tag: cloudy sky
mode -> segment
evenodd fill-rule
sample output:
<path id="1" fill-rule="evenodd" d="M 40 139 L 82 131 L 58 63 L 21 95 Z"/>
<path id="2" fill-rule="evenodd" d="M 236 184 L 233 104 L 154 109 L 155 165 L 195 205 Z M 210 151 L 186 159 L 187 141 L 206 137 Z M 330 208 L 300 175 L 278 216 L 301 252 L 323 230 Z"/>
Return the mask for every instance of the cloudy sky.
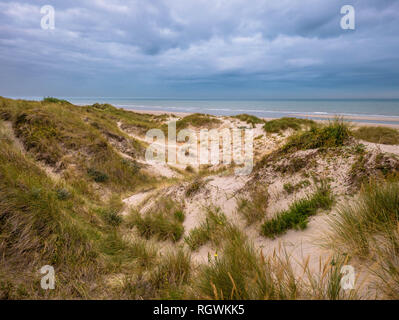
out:
<path id="1" fill-rule="evenodd" d="M 62 0 L 0 1 L 0 95 L 7 96 L 140 97 L 175 98 L 243 98 L 399 98 L 399 0 L 124 0 Z M 356 11 L 356 30 L 344 30 L 340 28 L 341 7 L 347 4 L 353 5 Z M 55 10 L 55 30 L 43 30 L 40 23 L 43 16 L 39 11 L 43 5 L 52 5 Z"/>

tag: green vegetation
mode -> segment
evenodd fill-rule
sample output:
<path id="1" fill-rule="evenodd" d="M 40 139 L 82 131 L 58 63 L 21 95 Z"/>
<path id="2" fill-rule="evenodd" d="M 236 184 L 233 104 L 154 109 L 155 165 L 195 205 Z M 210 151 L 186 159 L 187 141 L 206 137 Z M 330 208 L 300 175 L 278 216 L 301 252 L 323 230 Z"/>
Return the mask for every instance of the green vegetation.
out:
<path id="1" fill-rule="evenodd" d="M 97 119 L 117 121 L 121 123 L 121 128 L 127 131 L 131 131 L 134 133 L 145 134 L 148 130 L 157 128 L 160 129 L 163 125 L 163 121 L 167 120 L 168 115 L 155 115 L 142 113 L 138 113 L 121 108 L 117 108 L 111 105 L 107 104 L 100 104 L 96 103 L 91 106 L 86 106 L 84 109 L 89 113 L 95 115 Z M 103 121 L 100 122 L 103 124 Z"/>
<path id="2" fill-rule="evenodd" d="M 143 215 L 138 212 L 132 212 L 129 218 L 128 223 L 129 227 L 135 226 L 138 230 L 141 236 L 143 236 L 148 239 L 155 236 L 160 240 L 167 240 L 169 239 L 176 242 L 182 237 L 184 230 L 182 223 L 184 220 L 184 215 L 182 206 L 171 200 L 161 199 L 156 205 Z"/>
<path id="3" fill-rule="evenodd" d="M 135 159 L 144 155 L 144 149 L 140 143 L 128 136 L 119 129 L 116 123 L 118 121 L 112 113 L 117 109 L 110 106 L 103 110 L 92 107 L 79 107 L 68 104 L 62 104 L 51 102 L 42 103 L 0 98 L 0 115 L 12 123 L 15 134 L 21 141 L 28 152 L 34 155 L 35 159 L 43 162 L 61 174 L 71 184 L 80 188 L 82 192 L 94 194 L 89 182 L 94 181 L 102 183 L 103 187 L 117 192 L 122 191 L 132 190 L 139 184 L 152 183 L 151 179 L 143 173 L 134 161 L 124 159 L 119 152 L 125 152 Z M 101 114 L 106 112 L 112 110 L 107 114 Z M 97 126 L 90 125 L 95 122 Z"/>
<path id="4" fill-rule="evenodd" d="M 90 167 L 87 171 L 88 175 L 96 182 L 104 182 L 108 181 L 109 178 L 107 174 L 101 172 L 91 168 Z"/>
<path id="5" fill-rule="evenodd" d="M 109 200 L 106 206 L 104 207 L 97 208 L 96 211 L 106 224 L 112 226 L 116 227 L 122 224 L 122 218 L 119 213 L 122 209 L 124 206 L 123 202 L 121 200 L 117 195 L 113 195 Z"/>
<path id="6" fill-rule="evenodd" d="M 364 150 L 361 150 L 357 153 L 355 162 L 353 162 L 349 174 L 352 183 L 356 190 L 362 183 L 367 182 L 372 176 L 374 179 L 381 178 L 386 178 L 397 175 L 399 168 L 399 163 L 398 158 L 387 155 L 388 154 L 379 153 L 374 156 Z"/>
<path id="7" fill-rule="evenodd" d="M 238 211 L 245 219 L 248 225 L 250 225 L 261 220 L 265 217 L 268 204 L 269 196 L 268 192 L 267 187 L 263 186 L 252 187 L 248 198 L 238 198 Z"/>
<path id="8" fill-rule="evenodd" d="M 126 242 L 114 231 L 118 223 L 115 219 L 120 204 L 117 199 L 110 201 L 107 210 L 113 210 L 112 214 L 103 214 L 94 209 L 94 204 L 84 197 L 77 189 L 63 181 L 55 181 L 49 178 L 30 156 L 22 153 L 14 143 L 12 130 L 8 129 L 0 122 L 0 252 L 2 259 L 0 266 L 0 297 L 4 299 L 33 298 L 86 298 L 98 294 L 105 287 L 101 280 L 102 275 L 121 268 L 121 261 L 131 263 L 139 260 L 139 254 L 133 251 L 132 244 Z M 57 274 L 56 290 L 37 290 L 41 276 L 38 271 L 45 264 L 53 265 Z"/>
<path id="9" fill-rule="evenodd" d="M 122 296 L 129 299 L 154 299 L 154 297 L 160 299 L 182 299 L 186 298 L 186 293 L 189 289 L 192 279 L 192 271 L 190 254 L 180 248 L 174 250 L 170 250 L 164 254 L 160 255 L 155 266 L 149 266 L 145 269 L 140 271 L 137 275 L 133 275 L 125 277 L 122 290 Z"/>
<path id="10" fill-rule="evenodd" d="M 305 179 L 300 181 L 296 184 L 294 185 L 291 183 L 286 183 L 283 185 L 283 189 L 289 194 L 291 194 L 296 191 L 303 188 L 310 186 L 311 184 L 309 180 Z"/>
<path id="11" fill-rule="evenodd" d="M 209 127 L 213 125 L 221 123 L 219 119 L 209 115 L 205 114 L 194 113 L 194 114 L 189 115 L 176 122 L 176 130 L 178 131 L 187 128 L 188 126 L 199 127 L 207 126 Z"/>
<path id="12" fill-rule="evenodd" d="M 331 225 L 333 232 L 330 236 L 330 240 L 331 246 L 337 250 L 340 254 L 346 253 L 364 259 L 368 259 L 371 271 L 379 277 L 380 281 L 377 285 L 385 293 L 386 298 L 395 299 L 399 299 L 399 265 L 398 261 L 399 235 L 399 184 L 396 179 L 392 181 L 376 182 L 371 182 L 363 185 L 359 198 L 354 202 L 345 204 L 339 207 L 337 216 L 331 218 Z"/>
<path id="13" fill-rule="evenodd" d="M 262 233 L 264 236 L 272 238 L 285 232 L 290 229 L 304 229 L 307 225 L 309 217 L 315 215 L 318 209 L 329 209 L 331 206 L 333 201 L 333 197 L 329 188 L 326 184 L 321 184 L 314 194 L 304 199 L 298 200 L 291 204 L 288 210 L 283 211 L 277 214 L 276 217 L 266 221 L 262 226 Z"/>
<path id="14" fill-rule="evenodd" d="M 44 103 L 50 103 L 65 104 L 69 104 L 71 103 L 66 100 L 60 99 L 59 99 L 52 97 L 46 97 L 41 101 Z"/>
<path id="15" fill-rule="evenodd" d="M 275 170 L 280 172 L 284 174 L 287 173 L 292 174 L 298 172 L 309 164 L 309 159 L 305 158 L 297 157 L 293 157 L 283 164 L 279 165 L 280 166 L 275 166 Z"/>
<path id="16" fill-rule="evenodd" d="M 295 187 L 290 183 L 285 183 L 283 186 L 284 190 L 289 194 L 293 193 L 295 191 Z"/>
<path id="17" fill-rule="evenodd" d="M 227 220 L 225 215 L 220 211 L 220 208 L 208 208 L 206 213 L 206 217 L 205 221 L 201 223 L 199 227 L 192 229 L 189 234 L 185 239 L 186 244 L 190 247 L 190 249 L 195 251 L 205 244 L 210 241 L 214 244 L 218 244 L 221 238 L 223 231 L 227 224 Z"/>
<path id="18" fill-rule="evenodd" d="M 293 267 L 287 254 L 283 252 L 280 258 L 275 255 L 266 258 L 260 253 L 256 251 L 253 244 L 236 226 L 229 224 L 224 228 L 223 243 L 219 254 L 209 257 L 208 265 L 203 265 L 196 280 L 194 289 L 199 292 L 199 299 L 221 299 L 230 300 L 243 299 L 247 300 L 262 299 L 268 300 L 287 299 L 348 299 L 356 297 L 356 290 L 345 293 L 340 284 L 342 276 L 340 272 L 341 268 L 345 262 L 341 259 L 334 258 L 321 265 L 319 273 L 309 270 L 308 265 L 304 265 L 302 270 L 303 278 L 296 278 Z"/>
<path id="19" fill-rule="evenodd" d="M 190 231 L 183 241 L 185 213 L 185 204 L 175 200 L 162 198 L 162 191 L 147 199 L 140 212 L 122 215 L 122 211 L 127 209 L 121 199 L 158 185 L 175 188 L 177 179 L 157 180 L 140 168 L 145 146 L 126 133 L 140 134 L 151 128 L 164 128 L 169 117 L 134 113 L 105 104 L 78 107 L 57 98 L 47 98 L 39 102 L 0 98 L 0 204 L 0 299 L 300 299 L 339 299 L 356 297 L 356 290 L 346 294 L 340 287 L 340 269 L 352 256 L 365 260 L 380 281 L 378 285 L 388 298 L 399 299 L 399 266 L 397 254 L 399 246 L 399 184 L 397 178 L 399 166 L 396 157 L 374 153 L 369 160 L 363 146 L 351 144 L 339 150 L 350 158 L 357 157 L 352 172 L 354 176 L 375 179 L 362 187 L 360 198 L 340 208 L 336 217 L 332 217 L 332 244 L 338 255 L 320 266 L 320 273 L 310 269 L 306 260 L 299 276 L 286 253 L 276 253 L 264 258 L 262 248 L 256 248 L 239 227 L 235 225 L 217 208 L 209 208 L 202 223 Z M 257 183 L 238 199 L 238 211 L 249 225 L 262 221 L 261 232 L 268 237 L 274 237 L 292 228 L 305 228 L 309 218 L 319 210 L 331 208 L 333 197 L 330 190 L 324 183 L 311 195 L 294 203 L 274 218 L 265 220 L 269 196 L 267 187 L 259 183 L 266 176 L 255 173 L 253 181 Z M 338 120 L 324 126 L 300 125 L 313 127 L 308 131 L 295 133 L 284 148 L 271 154 L 271 175 L 301 171 L 303 177 L 309 178 L 309 158 L 292 155 L 286 152 L 316 148 L 335 148 L 346 144 L 350 135 L 349 127 Z M 178 183 L 190 181 L 183 196 L 192 197 L 205 186 L 205 175 L 225 172 L 204 167 L 196 174 L 193 168 L 187 167 Z M 56 290 L 40 290 L 40 267 L 49 264 L 56 270 Z M 207 115 L 192 115 L 181 119 L 180 126 L 211 126 L 220 121 Z M 206 264 L 193 264 L 186 247 L 194 251 L 207 244 L 211 251 Z M 294 192 L 311 184 L 307 179 L 298 183 L 283 185 L 286 192 Z M 167 251 L 163 250 L 165 240 L 175 242 Z M 251 123 L 252 117 L 241 117 Z"/>
<path id="20" fill-rule="evenodd" d="M 264 126 L 264 130 L 269 133 L 279 133 L 283 131 L 288 129 L 292 129 L 296 131 L 301 129 L 305 127 L 315 127 L 316 123 L 312 120 L 306 119 L 285 117 L 281 118 L 272 120 L 266 122 Z"/>
<path id="21" fill-rule="evenodd" d="M 234 116 L 231 118 L 235 118 L 247 123 L 251 125 L 253 126 L 251 127 L 255 127 L 256 124 L 264 123 L 265 121 L 255 116 L 247 114 L 241 114 Z"/>
<path id="22" fill-rule="evenodd" d="M 182 249 L 179 249 L 175 252 L 170 252 L 163 256 L 160 263 L 150 275 L 150 283 L 161 292 L 160 296 L 164 299 L 181 299 L 184 295 L 184 286 L 188 284 L 192 274 L 191 259 L 191 255 Z"/>
<path id="23" fill-rule="evenodd" d="M 205 184 L 205 181 L 200 177 L 196 178 L 195 178 L 193 182 L 189 185 L 185 192 L 186 197 L 191 197 L 198 193 Z"/>
<path id="24" fill-rule="evenodd" d="M 395 145 L 399 144 L 399 131 L 395 129 L 387 127 L 382 127 L 362 126 L 353 132 L 354 136 L 358 139 L 364 140 L 369 142 L 382 144 Z"/>
<path id="25" fill-rule="evenodd" d="M 304 132 L 298 133 L 290 137 L 285 145 L 282 149 L 282 151 L 287 152 L 294 152 L 300 150 L 304 150 L 320 148 L 330 148 L 343 146 L 345 142 L 349 139 L 350 135 L 350 130 L 348 125 L 343 120 L 337 119 L 328 124 L 320 127 L 313 127 L 309 130 Z"/>

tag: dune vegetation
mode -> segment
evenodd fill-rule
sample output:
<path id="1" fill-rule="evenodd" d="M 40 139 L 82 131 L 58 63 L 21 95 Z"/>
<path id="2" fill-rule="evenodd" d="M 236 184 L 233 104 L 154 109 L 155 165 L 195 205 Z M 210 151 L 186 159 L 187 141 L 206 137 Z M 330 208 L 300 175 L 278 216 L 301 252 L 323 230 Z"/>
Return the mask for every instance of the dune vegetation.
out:
<path id="1" fill-rule="evenodd" d="M 316 126 L 316 124 L 313 120 L 296 118 L 284 117 L 279 119 L 274 119 L 266 122 L 263 128 L 266 132 L 273 133 L 278 133 L 288 129 L 293 129 L 291 130 L 297 131 L 305 127 L 311 127 Z"/>
<path id="2" fill-rule="evenodd" d="M 394 154 L 372 148 L 376 142 L 394 144 L 396 131 L 382 129 L 356 128 L 339 119 L 324 124 L 309 120 L 288 118 L 266 121 L 246 114 L 233 117 L 218 117 L 196 114 L 181 117 L 140 113 L 125 110 L 106 104 L 76 106 L 64 100 L 48 97 L 40 101 L 13 100 L 0 97 L 0 257 L 0 299 L 367 299 L 372 298 L 397 299 L 399 295 L 398 235 L 399 215 L 399 151 L 392 147 Z M 172 167 L 146 163 L 144 156 L 147 145 L 144 136 L 147 130 L 156 128 L 164 131 L 170 120 L 177 120 L 177 128 L 217 128 L 228 124 L 245 128 L 249 124 L 257 133 L 255 167 L 249 177 L 234 176 L 235 164 Z M 350 264 L 365 278 L 366 286 L 359 282 L 352 290 L 343 290 L 341 267 Z M 54 266 L 57 284 L 54 290 L 40 289 L 40 268 L 45 265 Z M 304 243 L 310 256 L 305 256 L 295 245 Z M 360 142 L 369 141 L 371 147 Z"/>
<path id="3" fill-rule="evenodd" d="M 362 126 L 354 131 L 354 136 L 358 139 L 364 140 L 369 142 L 382 144 L 395 145 L 399 145 L 399 131 L 395 129 L 387 127 L 378 127 L 366 126 Z"/>

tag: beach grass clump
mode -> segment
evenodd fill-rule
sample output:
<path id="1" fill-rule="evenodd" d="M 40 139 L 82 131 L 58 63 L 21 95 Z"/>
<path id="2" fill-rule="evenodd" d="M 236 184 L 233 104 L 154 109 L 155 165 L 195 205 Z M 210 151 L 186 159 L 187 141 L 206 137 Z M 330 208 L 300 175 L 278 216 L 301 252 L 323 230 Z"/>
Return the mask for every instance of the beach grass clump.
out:
<path id="1" fill-rule="evenodd" d="M 44 99 L 43 97 L 42 103 L 47 103 L 64 104 L 72 104 L 68 101 L 63 99 L 53 98 L 55 97 L 45 97 Z"/>
<path id="2" fill-rule="evenodd" d="M 311 185 L 310 181 L 308 179 L 304 179 L 295 184 L 288 182 L 283 185 L 284 192 L 285 191 L 289 194 L 291 194 L 300 189 L 305 188 Z"/>
<path id="3" fill-rule="evenodd" d="M 313 127 L 307 131 L 295 134 L 288 139 L 287 143 L 283 146 L 282 151 L 287 152 L 293 152 L 301 150 L 315 149 L 320 148 L 330 148 L 339 147 L 343 146 L 345 142 L 350 138 L 351 132 L 348 124 L 341 119 L 336 119 L 333 121 L 331 121 L 326 125 L 319 127 Z"/>
<path id="4" fill-rule="evenodd" d="M 121 200 L 120 196 L 119 196 L 115 194 L 110 197 L 106 206 L 96 208 L 95 210 L 107 225 L 114 227 L 121 225 L 123 220 L 121 214 L 120 216 L 120 212 L 124 206 L 123 202 Z"/>
<path id="5" fill-rule="evenodd" d="M 145 299 L 179 300 L 187 298 L 187 293 L 192 282 L 193 269 L 191 263 L 191 256 L 189 252 L 180 247 L 174 249 L 170 248 L 167 252 L 157 254 L 155 258 L 151 257 L 150 264 L 144 265 L 145 268 L 140 269 L 135 273 L 126 275 L 123 280 L 121 291 L 118 295 L 124 298 L 138 300 Z M 144 243 L 148 241 L 143 240 Z"/>
<path id="6" fill-rule="evenodd" d="M 283 189 L 289 194 L 292 194 L 295 190 L 295 188 L 293 184 L 291 183 L 286 183 L 283 185 Z"/>
<path id="7" fill-rule="evenodd" d="M 159 296 L 163 299 L 181 299 L 185 293 L 185 286 L 190 282 L 192 273 L 191 256 L 189 252 L 181 248 L 168 252 L 159 257 L 159 263 L 149 276 L 149 283 L 159 292 Z"/>
<path id="8" fill-rule="evenodd" d="M 297 118 L 288 117 L 284 117 L 282 118 L 271 120 L 266 122 L 263 128 L 266 132 L 271 133 L 279 133 L 288 129 L 292 129 L 296 131 L 301 129 L 305 127 L 314 127 L 317 125 L 316 124 L 313 120 Z"/>
<path id="9" fill-rule="evenodd" d="M 205 185 L 206 184 L 203 178 L 199 177 L 198 177 L 194 179 L 187 188 L 185 192 L 185 196 L 187 197 L 191 197 L 198 193 Z"/>
<path id="10" fill-rule="evenodd" d="M 88 168 L 87 170 L 87 174 L 96 182 L 100 183 L 108 181 L 109 179 L 108 175 L 100 171 L 96 170 L 92 168 Z"/>
<path id="11" fill-rule="evenodd" d="M 262 252 L 255 249 L 254 245 L 242 231 L 230 223 L 224 230 L 224 240 L 219 252 L 209 256 L 209 263 L 201 266 L 198 276 L 194 281 L 195 297 L 202 299 L 233 300 L 261 300 L 328 299 L 332 300 L 343 299 L 352 299 L 357 297 L 357 289 L 345 292 L 341 285 L 342 274 L 340 269 L 347 261 L 341 257 L 333 257 L 320 263 L 319 270 L 311 270 L 307 262 L 300 266 L 302 276 L 298 277 L 294 270 L 294 266 L 287 251 L 283 248 L 277 253 L 265 257 Z"/>
<path id="12" fill-rule="evenodd" d="M 191 126 L 199 128 L 202 127 L 210 127 L 214 125 L 220 124 L 222 122 L 217 118 L 207 114 L 193 113 L 195 114 L 188 115 L 181 119 L 176 122 L 176 128 L 177 130 L 181 130 Z"/>
<path id="13" fill-rule="evenodd" d="M 225 215 L 220 210 L 220 208 L 215 208 L 211 207 L 207 208 L 205 220 L 197 227 L 191 230 L 184 240 L 191 250 L 195 251 L 205 244 L 210 241 L 214 244 L 218 244 L 221 239 L 222 234 L 224 229 L 227 225 L 227 219 Z"/>
<path id="14" fill-rule="evenodd" d="M 254 128 L 256 124 L 266 123 L 265 122 L 264 120 L 252 115 L 246 114 L 240 114 L 232 117 L 240 120 L 249 124 L 253 126 Z"/>
<path id="15" fill-rule="evenodd" d="M 107 268 L 114 272 L 121 272 L 125 270 L 136 271 L 136 268 L 142 268 L 140 267 L 150 268 L 155 262 L 157 253 L 153 246 L 143 239 L 134 239 L 130 240 L 124 239 L 116 229 L 107 230 L 106 236 L 101 240 L 100 249 L 105 258 Z"/>
<path id="16" fill-rule="evenodd" d="M 362 126 L 352 132 L 355 138 L 363 140 L 374 143 L 392 145 L 399 145 L 399 131 L 395 129 L 387 127 Z"/>
<path id="17" fill-rule="evenodd" d="M 366 257 L 372 249 L 376 236 L 381 236 L 386 238 L 390 238 L 390 233 L 397 227 L 399 220 L 399 182 L 379 182 L 371 181 L 363 185 L 359 198 L 352 204 L 346 204 L 338 208 L 338 216 L 332 220 L 331 224 L 334 230 L 334 237 L 336 241 L 340 243 L 341 248 L 345 248 L 346 251 L 361 257 Z"/>
<path id="18" fill-rule="evenodd" d="M 323 209 L 325 210 L 330 209 L 333 202 L 333 198 L 329 186 L 323 182 L 318 188 L 315 193 L 303 199 L 298 200 L 292 203 L 288 209 L 279 213 L 273 218 L 264 222 L 261 228 L 262 234 L 267 237 L 273 238 L 278 235 L 280 235 L 291 229 L 302 229 L 306 228 L 308 222 L 308 218 L 316 214 L 318 209 Z"/>
<path id="19" fill-rule="evenodd" d="M 370 271 L 377 276 L 379 280 L 376 284 L 379 289 L 383 292 L 386 298 L 395 299 L 399 299 L 399 256 L 398 252 L 399 244 L 399 183 L 397 180 L 388 181 L 371 181 L 362 185 L 361 191 L 358 199 L 353 202 L 344 204 L 339 207 L 336 216 L 331 218 L 330 223 L 332 231 L 329 237 L 330 245 L 340 254 L 344 253 L 369 261 Z"/>
<path id="20" fill-rule="evenodd" d="M 152 207 L 148 211 L 143 214 L 134 210 L 128 218 L 127 223 L 129 227 L 135 226 L 141 235 L 147 239 L 155 236 L 159 240 L 171 240 L 175 242 L 181 239 L 184 231 L 183 223 L 184 219 L 184 214 L 182 206 L 179 203 L 163 198 L 158 200 L 156 205 Z"/>
<path id="21" fill-rule="evenodd" d="M 300 284 L 295 278 L 292 267 L 287 261 L 283 262 L 277 258 L 266 259 L 255 250 L 253 243 L 249 241 L 246 235 L 235 226 L 230 224 L 224 231 L 224 238 L 223 245 L 219 253 L 209 257 L 209 263 L 202 266 L 196 282 L 200 298 L 205 299 L 231 300 L 266 299 L 296 299 L 300 294 Z"/>
<path id="22" fill-rule="evenodd" d="M 238 205 L 237 209 L 238 213 L 242 215 L 246 221 L 247 225 L 250 225 L 259 221 L 263 219 L 266 215 L 269 198 L 269 194 L 266 186 L 256 186 L 250 190 L 248 198 L 243 197 L 238 199 Z"/>

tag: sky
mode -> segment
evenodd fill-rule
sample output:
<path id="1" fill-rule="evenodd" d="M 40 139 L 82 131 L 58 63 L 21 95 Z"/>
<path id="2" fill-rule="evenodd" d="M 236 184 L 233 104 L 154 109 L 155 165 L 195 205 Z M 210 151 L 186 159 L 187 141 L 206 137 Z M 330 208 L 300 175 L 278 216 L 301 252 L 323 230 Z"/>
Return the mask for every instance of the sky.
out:
<path id="1" fill-rule="evenodd" d="M 110 97 L 222 99 L 294 99 L 399 98 L 399 0 L 121 0 L 62 0 L 0 1 L 0 96 Z M 341 29 L 341 7 L 349 4 L 355 8 L 355 30 Z M 55 8 L 55 28 L 51 30 L 42 29 L 41 22 L 44 15 L 39 11 L 46 4 Z"/>

